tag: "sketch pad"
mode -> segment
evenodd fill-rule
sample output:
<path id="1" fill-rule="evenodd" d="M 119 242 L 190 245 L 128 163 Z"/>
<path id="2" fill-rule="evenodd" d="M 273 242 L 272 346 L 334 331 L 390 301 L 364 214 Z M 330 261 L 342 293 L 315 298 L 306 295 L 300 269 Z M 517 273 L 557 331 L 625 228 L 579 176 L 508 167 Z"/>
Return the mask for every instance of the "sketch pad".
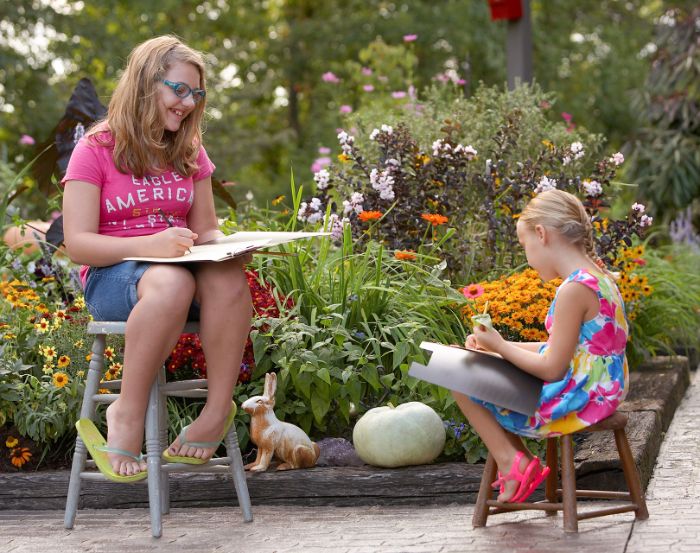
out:
<path id="1" fill-rule="evenodd" d="M 422 342 L 421 348 L 432 352 L 428 366 L 413 362 L 408 372 L 410 376 L 463 393 L 476 398 L 516 412 L 532 416 L 538 408 L 543 381 L 523 371 L 508 361 L 492 354 L 427 342 Z"/>

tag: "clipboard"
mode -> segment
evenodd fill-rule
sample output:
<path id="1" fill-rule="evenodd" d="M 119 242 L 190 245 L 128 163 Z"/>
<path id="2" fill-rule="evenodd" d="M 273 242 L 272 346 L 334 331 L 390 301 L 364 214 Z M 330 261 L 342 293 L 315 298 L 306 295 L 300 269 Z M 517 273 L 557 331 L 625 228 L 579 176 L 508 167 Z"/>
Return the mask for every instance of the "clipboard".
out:
<path id="1" fill-rule="evenodd" d="M 407 373 L 411 376 L 456 391 L 516 412 L 530 416 L 534 415 L 539 405 L 541 393 L 544 381 L 522 370 L 497 354 L 428 342 L 422 342 L 420 348 L 432 352 L 428 365 L 413 362 Z"/>

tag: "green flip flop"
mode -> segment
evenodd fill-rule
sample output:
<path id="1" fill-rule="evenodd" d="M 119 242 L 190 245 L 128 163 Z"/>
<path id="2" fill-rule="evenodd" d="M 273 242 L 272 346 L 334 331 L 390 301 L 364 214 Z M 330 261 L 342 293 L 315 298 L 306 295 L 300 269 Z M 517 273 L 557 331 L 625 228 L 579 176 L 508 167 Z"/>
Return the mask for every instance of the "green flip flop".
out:
<path id="1" fill-rule="evenodd" d="M 75 425 L 79 435 L 89 452 L 96 465 L 102 474 L 108 479 L 115 482 L 124 483 L 132 483 L 143 480 L 147 477 L 147 471 L 142 471 L 133 475 L 122 475 L 115 473 L 108 457 L 108 453 L 116 454 L 131 458 L 138 462 L 142 461 L 143 455 L 139 454 L 138 456 L 130 452 L 115 448 L 108 447 L 106 441 L 94 424 L 90 419 L 83 418 L 77 421 Z"/>
<path id="2" fill-rule="evenodd" d="M 186 433 L 190 425 L 183 427 L 178 437 L 181 446 L 185 445 L 197 448 L 216 448 L 224 439 L 230 427 L 234 420 L 237 409 L 235 402 L 232 402 L 232 406 L 224 425 L 224 428 L 218 441 L 214 442 L 189 442 L 186 438 Z M 167 462 L 176 463 L 182 463 L 196 465 L 206 464 L 211 458 L 204 459 L 186 456 L 174 455 L 169 453 L 169 447 L 163 452 L 162 456 Z"/>

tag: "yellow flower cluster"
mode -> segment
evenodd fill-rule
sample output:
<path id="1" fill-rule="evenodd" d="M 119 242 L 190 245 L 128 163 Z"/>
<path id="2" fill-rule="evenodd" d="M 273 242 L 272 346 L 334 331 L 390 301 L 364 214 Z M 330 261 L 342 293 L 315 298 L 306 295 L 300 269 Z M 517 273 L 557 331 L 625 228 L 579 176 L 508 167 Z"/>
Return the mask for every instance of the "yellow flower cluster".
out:
<path id="1" fill-rule="evenodd" d="M 488 302 L 488 311 L 495 326 L 508 338 L 517 341 L 547 341 L 548 335 L 544 326 L 545 317 L 561 280 L 557 279 L 546 283 L 541 280 L 537 272 L 531 268 L 494 281 L 481 282 L 484 292 L 463 308 L 463 315 L 467 323 L 472 315 L 483 312 L 486 302 Z"/>
<path id="2" fill-rule="evenodd" d="M 641 274 L 642 268 L 647 264 L 643 258 L 644 252 L 644 246 L 638 246 L 631 248 L 622 248 L 619 252 L 618 256 L 616 260 L 616 264 L 620 269 L 620 275 L 617 284 L 624 302 L 628 320 L 635 320 L 642 304 L 644 297 L 651 295 L 653 288 L 649 284 L 647 277 Z"/>

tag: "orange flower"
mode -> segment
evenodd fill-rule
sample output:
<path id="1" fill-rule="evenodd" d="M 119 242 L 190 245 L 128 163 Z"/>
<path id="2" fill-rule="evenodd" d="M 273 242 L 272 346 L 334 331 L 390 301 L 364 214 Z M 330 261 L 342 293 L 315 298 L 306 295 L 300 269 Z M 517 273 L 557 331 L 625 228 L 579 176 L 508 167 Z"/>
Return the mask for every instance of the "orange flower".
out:
<path id="1" fill-rule="evenodd" d="M 108 347 L 105 348 L 104 353 L 104 357 L 111 361 L 114 356 L 114 350 L 113 348 L 108 346 Z"/>
<path id="2" fill-rule="evenodd" d="M 365 222 L 367 221 L 380 219 L 382 217 L 382 213 L 378 211 L 362 211 L 358 216 L 361 221 Z"/>
<path id="3" fill-rule="evenodd" d="M 416 259 L 416 254 L 411 250 L 404 250 L 402 251 L 396 251 L 394 255 L 396 259 L 406 261 L 411 261 Z"/>
<path id="4" fill-rule="evenodd" d="M 12 450 L 10 456 L 11 462 L 15 467 L 20 468 L 32 458 L 32 454 L 28 448 L 24 447 L 17 447 Z"/>
<path id="5" fill-rule="evenodd" d="M 430 223 L 434 226 L 442 225 L 448 222 L 448 217 L 438 214 L 422 214 L 421 217 Z"/>
<path id="6" fill-rule="evenodd" d="M 68 384 L 69 379 L 68 375 L 62 372 L 55 372 L 52 378 L 54 386 L 58 388 L 62 388 Z"/>

